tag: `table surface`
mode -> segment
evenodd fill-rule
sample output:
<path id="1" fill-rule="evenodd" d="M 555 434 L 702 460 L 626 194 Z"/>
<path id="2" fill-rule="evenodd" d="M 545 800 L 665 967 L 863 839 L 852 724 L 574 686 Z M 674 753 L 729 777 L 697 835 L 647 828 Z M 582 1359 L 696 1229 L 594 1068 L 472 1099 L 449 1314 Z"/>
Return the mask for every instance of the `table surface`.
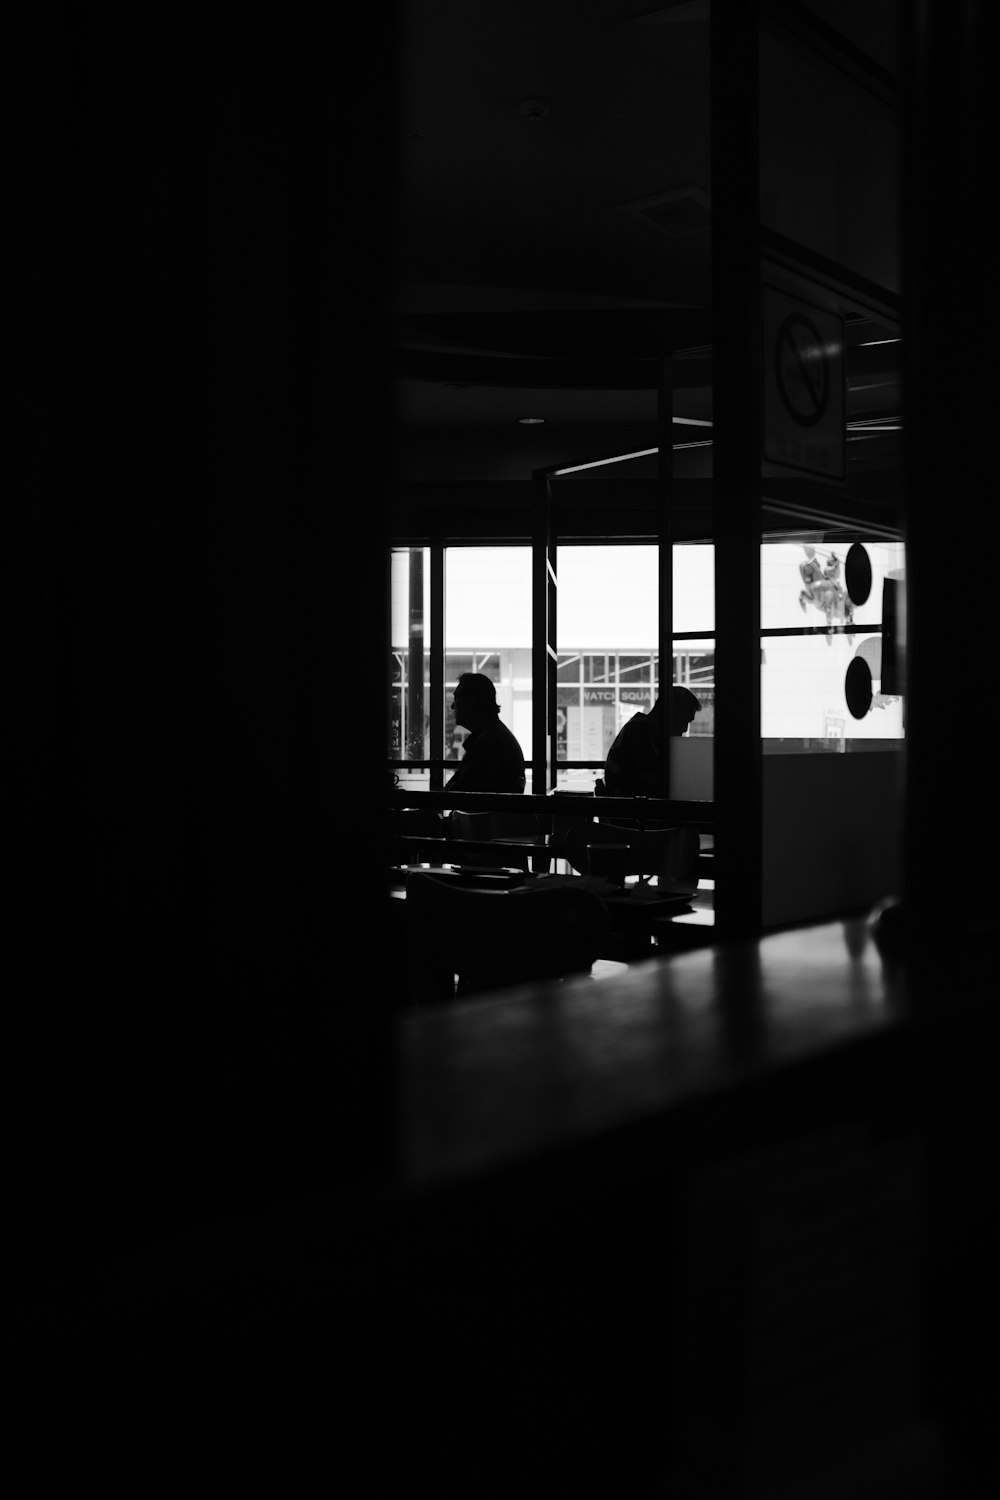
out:
<path id="1" fill-rule="evenodd" d="M 622 887 L 603 877 L 576 874 L 517 872 L 518 882 L 507 887 L 489 880 L 489 867 L 483 866 L 480 889 L 496 890 L 506 894 L 524 890 L 534 886 L 556 887 L 563 886 L 591 890 L 616 913 L 646 918 L 652 922 L 670 921 L 696 926 L 711 926 L 714 920 L 713 904 L 714 882 L 704 879 L 690 897 L 660 896 L 655 880 L 643 881 L 631 876 Z M 389 895 L 392 900 L 405 900 L 405 880 L 410 872 L 442 873 L 462 868 L 458 862 L 422 862 L 389 867 Z"/>
<path id="2" fill-rule="evenodd" d="M 401 1097 L 400 1146 L 408 1182 L 416 1190 L 458 1181 L 662 1116 L 687 1102 L 731 1090 L 735 1085 L 897 1026 L 906 1019 L 906 976 L 880 953 L 866 917 L 859 916 L 734 944 L 710 946 L 626 965 L 602 983 L 585 976 L 525 985 L 463 1005 L 437 1006 L 401 1017 L 399 1035 Z"/>

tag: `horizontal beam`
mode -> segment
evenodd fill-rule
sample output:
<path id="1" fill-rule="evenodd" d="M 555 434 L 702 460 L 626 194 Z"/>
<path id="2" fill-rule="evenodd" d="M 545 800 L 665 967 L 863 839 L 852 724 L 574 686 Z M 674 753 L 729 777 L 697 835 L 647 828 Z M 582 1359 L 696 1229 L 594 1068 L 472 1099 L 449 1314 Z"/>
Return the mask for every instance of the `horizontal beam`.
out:
<path id="1" fill-rule="evenodd" d="M 548 816 L 592 818 L 599 816 L 627 818 L 631 820 L 661 822 L 670 818 L 708 828 L 714 825 L 714 803 L 710 801 L 649 798 L 596 797 L 588 793 L 569 793 L 557 791 L 539 795 L 527 793 L 516 794 L 433 791 L 392 788 L 389 794 L 389 809 L 431 809 L 454 808 L 471 812 L 533 813 Z"/>

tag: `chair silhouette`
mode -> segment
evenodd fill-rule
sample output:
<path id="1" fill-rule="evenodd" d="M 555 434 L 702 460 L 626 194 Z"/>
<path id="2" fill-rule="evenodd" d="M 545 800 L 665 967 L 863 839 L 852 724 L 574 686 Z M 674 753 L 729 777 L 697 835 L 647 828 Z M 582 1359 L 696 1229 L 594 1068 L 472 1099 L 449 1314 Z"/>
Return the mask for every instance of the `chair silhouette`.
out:
<path id="1" fill-rule="evenodd" d="M 545 845 L 542 818 L 530 813 L 467 812 L 456 809 L 451 814 L 451 833 L 453 838 L 490 842 L 497 839 L 516 839 L 525 845 L 524 851 L 501 848 L 495 851 L 478 851 L 471 862 L 479 864 L 516 867 L 528 870 L 530 866 L 530 848 Z"/>
<path id="2" fill-rule="evenodd" d="M 689 825 L 642 830 L 589 822 L 579 824 L 567 837 L 564 847 L 565 856 L 574 870 L 583 875 L 602 876 L 616 884 L 624 884 L 626 876 L 656 877 L 656 893 L 689 898 L 697 891 L 700 838 L 696 829 Z M 641 920 L 641 908 L 633 911 L 614 908 L 611 931 L 602 947 L 600 957 L 628 961 L 652 956 L 652 932 Z"/>
<path id="3" fill-rule="evenodd" d="M 410 1005 L 426 1004 L 472 996 L 530 981 L 589 973 L 610 931 L 610 917 L 599 899 L 585 888 L 532 886 L 500 891 L 477 889 L 454 884 L 432 873 L 411 871 L 406 880 L 405 931 Z"/>
<path id="4" fill-rule="evenodd" d="M 394 808 L 389 811 L 388 826 L 390 857 L 397 862 L 429 857 L 427 849 L 420 847 L 419 840 L 428 839 L 430 850 L 445 837 L 446 829 L 440 813 L 436 810 L 411 808 Z"/>
<path id="5" fill-rule="evenodd" d="M 604 874 L 619 881 L 630 875 L 656 878 L 658 888 L 672 894 L 693 896 L 698 884 L 699 836 L 695 828 L 689 825 L 641 830 L 581 820 L 567 833 L 562 846 L 564 857 L 579 874 Z"/>

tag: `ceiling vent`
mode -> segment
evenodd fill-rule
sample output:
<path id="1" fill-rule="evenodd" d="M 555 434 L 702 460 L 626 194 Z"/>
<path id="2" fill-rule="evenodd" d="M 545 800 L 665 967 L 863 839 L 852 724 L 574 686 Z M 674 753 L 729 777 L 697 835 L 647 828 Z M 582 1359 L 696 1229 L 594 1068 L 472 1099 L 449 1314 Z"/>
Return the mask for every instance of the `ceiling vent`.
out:
<path id="1" fill-rule="evenodd" d="M 706 232 L 711 225 L 710 196 L 698 187 L 686 185 L 655 196 L 624 205 L 626 210 L 654 226 L 660 232 L 672 238 L 678 238 Z"/>

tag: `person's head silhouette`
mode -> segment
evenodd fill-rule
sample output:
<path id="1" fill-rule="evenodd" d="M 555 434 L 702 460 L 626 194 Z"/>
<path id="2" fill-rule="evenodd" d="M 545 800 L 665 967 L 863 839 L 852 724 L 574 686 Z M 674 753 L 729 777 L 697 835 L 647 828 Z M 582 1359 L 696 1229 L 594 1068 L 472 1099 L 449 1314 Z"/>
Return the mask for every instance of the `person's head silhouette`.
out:
<path id="1" fill-rule="evenodd" d="M 669 736 L 674 737 L 684 736 L 691 723 L 701 708 L 700 700 L 685 686 L 672 685 L 669 699 L 659 698 L 657 706 L 662 705 L 661 712 L 665 714 L 669 708 Z"/>
<path id="2" fill-rule="evenodd" d="M 471 731 L 500 714 L 493 680 L 479 673 L 464 673 L 459 676 L 453 696 L 453 710 L 457 724 Z"/>

